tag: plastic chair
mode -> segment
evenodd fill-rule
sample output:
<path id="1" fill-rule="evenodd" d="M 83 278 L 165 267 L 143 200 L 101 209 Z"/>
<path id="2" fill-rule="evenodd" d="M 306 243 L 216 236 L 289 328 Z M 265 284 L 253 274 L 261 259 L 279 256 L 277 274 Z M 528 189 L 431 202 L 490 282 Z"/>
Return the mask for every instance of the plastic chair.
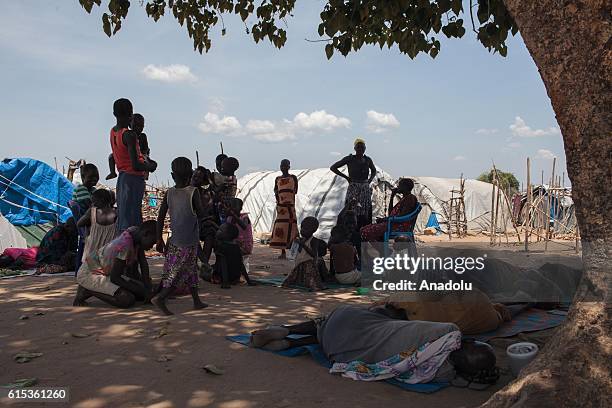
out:
<path id="1" fill-rule="evenodd" d="M 422 205 L 418 202 L 416 208 L 410 213 L 406 215 L 402 216 L 398 216 L 388 217 L 387 222 L 387 227 L 386 231 L 384 235 L 384 242 L 389 242 L 390 239 L 400 236 L 414 236 L 414 229 L 415 223 L 412 223 L 412 226 L 409 231 L 400 231 L 402 230 L 393 231 L 392 227 L 394 223 L 395 224 L 402 223 L 416 219 L 422 209 Z"/>

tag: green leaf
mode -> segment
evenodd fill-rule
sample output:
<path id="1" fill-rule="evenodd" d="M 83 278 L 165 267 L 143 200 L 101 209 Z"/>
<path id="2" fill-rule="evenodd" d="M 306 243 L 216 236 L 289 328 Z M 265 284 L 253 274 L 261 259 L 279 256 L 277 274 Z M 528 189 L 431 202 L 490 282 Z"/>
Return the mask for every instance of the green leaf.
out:
<path id="1" fill-rule="evenodd" d="M 105 12 L 102 16 L 103 25 L 103 29 L 105 33 L 108 37 L 111 37 L 111 26 L 108 14 L 106 13 Z"/>
<path id="2" fill-rule="evenodd" d="M 332 57 L 334 49 L 332 44 L 327 44 L 325 47 L 325 51 L 328 61 Z"/>

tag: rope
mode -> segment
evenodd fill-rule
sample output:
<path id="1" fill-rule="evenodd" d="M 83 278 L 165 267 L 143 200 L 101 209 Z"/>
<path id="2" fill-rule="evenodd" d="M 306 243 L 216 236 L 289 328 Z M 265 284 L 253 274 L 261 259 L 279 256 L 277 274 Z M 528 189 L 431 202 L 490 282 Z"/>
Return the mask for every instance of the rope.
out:
<path id="1" fill-rule="evenodd" d="M 0 177 L 4 179 L 9 181 L 9 183 L 4 182 L 0 179 L 0 183 L 7 185 L 7 189 L 11 187 L 13 185 L 15 185 L 36 197 L 44 201 L 54 205 L 65 209 L 70 210 L 70 208 L 54 202 L 31 191 L 22 186 L 10 179 L 0 174 Z M 13 189 L 17 191 L 17 190 L 13 188 Z"/>

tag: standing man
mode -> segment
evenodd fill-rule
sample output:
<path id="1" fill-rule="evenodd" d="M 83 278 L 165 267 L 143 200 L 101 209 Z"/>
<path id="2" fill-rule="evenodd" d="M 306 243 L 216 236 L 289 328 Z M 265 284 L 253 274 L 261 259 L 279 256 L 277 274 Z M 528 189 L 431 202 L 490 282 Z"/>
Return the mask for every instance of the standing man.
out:
<path id="1" fill-rule="evenodd" d="M 374 178 L 377 172 L 374 164 L 371 158 L 365 155 L 366 145 L 363 139 L 357 138 L 354 142 L 354 148 L 355 154 L 351 154 L 343 158 L 331 166 L 330 170 L 339 176 L 346 179 L 349 183 L 345 199 L 345 206 L 353 208 L 357 218 L 358 229 L 372 222 L 372 191 L 370 184 Z M 346 165 L 348 169 L 348 176 L 338 169 Z"/>
<path id="2" fill-rule="evenodd" d="M 113 113 L 116 118 L 116 125 L 110 130 L 110 142 L 114 159 L 119 173 L 117 181 L 117 207 L 118 211 L 117 230 L 117 236 L 132 226 L 140 226 L 142 222 L 142 202 L 145 190 L 145 172 L 155 172 L 157 165 L 156 161 L 145 159 L 140 149 L 137 132 L 129 129 L 133 114 L 132 104 L 128 99 L 122 98 L 115 101 L 113 107 Z"/>
<path id="3" fill-rule="evenodd" d="M 298 235 L 297 219 L 295 209 L 296 199 L 296 195 L 298 191 L 298 180 L 295 175 L 289 174 L 290 166 L 290 161 L 287 159 L 283 159 L 280 164 L 280 169 L 283 174 L 275 179 L 274 191 L 276 199 L 276 218 L 273 225 L 272 234 L 270 245 L 273 248 L 281 249 L 281 254 L 279 259 L 286 259 L 286 251 Z"/>

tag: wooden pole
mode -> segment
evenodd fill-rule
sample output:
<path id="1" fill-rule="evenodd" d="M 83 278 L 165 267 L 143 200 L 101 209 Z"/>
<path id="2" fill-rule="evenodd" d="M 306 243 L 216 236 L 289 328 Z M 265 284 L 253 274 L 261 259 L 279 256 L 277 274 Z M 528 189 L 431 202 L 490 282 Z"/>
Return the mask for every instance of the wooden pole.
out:
<path id="1" fill-rule="evenodd" d="M 499 178 L 498 180 L 496 176 L 497 191 L 496 198 L 495 212 L 494 229 L 497 239 L 497 230 L 499 214 L 499 209 L 500 195 L 501 191 L 499 183 Z M 501 244 L 501 234 L 499 237 L 499 244 Z"/>
<path id="2" fill-rule="evenodd" d="M 552 200 L 554 192 L 549 189 L 554 187 L 554 185 L 549 186 L 547 205 L 546 230 L 545 228 L 546 233 L 545 244 L 545 253 L 547 250 L 550 233 L 551 209 L 554 204 Z M 555 173 L 556 157 L 553 157 L 552 171 L 551 178 L 551 184 L 554 184 L 555 177 Z"/>
<path id="3" fill-rule="evenodd" d="M 491 228 L 490 235 L 490 244 L 493 245 L 494 243 L 494 219 L 495 215 L 494 211 L 495 201 L 495 174 L 494 177 L 492 181 L 492 190 L 491 209 L 491 213 L 490 224 Z"/>
<path id="4" fill-rule="evenodd" d="M 526 213 L 525 217 L 527 221 L 525 225 L 525 251 L 528 252 L 529 248 L 528 249 L 529 239 L 529 231 L 531 219 L 531 192 L 530 169 L 530 160 L 527 156 L 527 186 Z"/>
<path id="5" fill-rule="evenodd" d="M 198 168 L 200 164 L 199 157 L 199 153 L 196 149 L 196 165 Z"/>

